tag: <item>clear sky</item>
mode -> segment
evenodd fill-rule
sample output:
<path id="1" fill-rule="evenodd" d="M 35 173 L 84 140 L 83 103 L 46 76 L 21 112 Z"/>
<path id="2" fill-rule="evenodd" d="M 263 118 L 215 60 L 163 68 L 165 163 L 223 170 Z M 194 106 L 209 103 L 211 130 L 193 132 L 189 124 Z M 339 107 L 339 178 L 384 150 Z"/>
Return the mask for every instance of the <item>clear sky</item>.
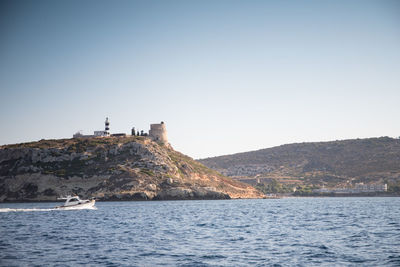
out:
<path id="1" fill-rule="evenodd" d="M 4 1 L 0 2 L 0 101 L 1 123 L 0 144 L 18 143 L 42 139 L 69 138 L 80 129 L 85 135 L 103 129 L 106 115 L 110 118 L 112 132 L 130 132 L 131 126 L 148 131 L 150 123 L 166 122 L 170 142 L 175 149 L 195 158 L 214 156 L 258 149 L 289 143 L 384 136 L 400 137 L 400 1 L 373 0 L 311 1 L 254 1 L 250 0 L 174 1 L 165 0 L 153 1 L 79 1 Z"/>

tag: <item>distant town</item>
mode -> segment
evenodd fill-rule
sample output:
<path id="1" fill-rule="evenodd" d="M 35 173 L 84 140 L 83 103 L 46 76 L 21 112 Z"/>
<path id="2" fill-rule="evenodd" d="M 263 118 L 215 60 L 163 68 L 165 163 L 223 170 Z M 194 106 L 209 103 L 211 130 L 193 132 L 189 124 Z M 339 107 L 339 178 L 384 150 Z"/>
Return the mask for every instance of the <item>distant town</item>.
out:
<path id="1" fill-rule="evenodd" d="M 388 192 L 388 187 L 386 183 L 375 183 L 367 184 L 360 182 L 362 183 L 357 183 L 353 186 L 331 187 L 314 188 L 309 190 L 308 195 L 344 195 L 378 193 L 384 192 Z M 265 189 L 265 186 L 267 186 L 276 180 L 272 178 L 268 178 L 258 177 L 254 178 L 242 177 L 231 177 L 241 182 L 247 183 L 260 189 Z M 285 180 L 290 183 L 285 185 L 286 189 L 290 188 L 290 191 L 286 190 L 285 193 L 296 193 L 301 194 L 301 186 L 295 185 L 302 182 L 299 180 Z M 281 193 L 277 191 L 278 192 L 265 192 L 268 193 Z"/>
<path id="2" fill-rule="evenodd" d="M 333 188 L 325 188 L 325 187 L 318 189 L 313 189 L 313 193 L 326 194 L 334 193 L 335 194 L 357 194 L 366 193 L 383 192 L 387 192 L 387 184 L 380 184 L 378 183 L 374 184 L 370 184 L 358 183 L 353 187 Z"/>

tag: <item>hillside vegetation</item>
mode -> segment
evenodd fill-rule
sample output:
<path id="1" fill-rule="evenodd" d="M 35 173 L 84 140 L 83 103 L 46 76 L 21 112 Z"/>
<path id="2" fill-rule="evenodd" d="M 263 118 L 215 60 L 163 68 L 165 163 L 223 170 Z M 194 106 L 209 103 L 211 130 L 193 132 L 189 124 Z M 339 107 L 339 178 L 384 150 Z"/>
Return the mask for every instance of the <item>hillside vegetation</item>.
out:
<path id="1" fill-rule="evenodd" d="M 248 198 L 260 198 L 262 194 L 250 186 L 231 179 L 174 150 L 168 145 L 163 145 L 152 141 L 145 137 L 130 136 L 126 137 L 88 138 L 53 140 L 42 140 L 37 142 L 0 146 L 0 202 L 9 201 L 30 201 L 53 200 L 62 195 L 71 194 L 77 194 L 83 197 L 94 197 L 105 200 L 128 200 L 203 199 Z"/>
<path id="2" fill-rule="evenodd" d="M 372 183 L 385 182 L 393 186 L 400 182 L 400 140 L 387 137 L 360 139 L 326 142 L 303 143 L 291 144 L 254 151 L 198 160 L 203 164 L 228 176 L 245 178 L 252 177 L 265 178 L 265 181 L 274 180 L 284 185 L 291 184 L 300 185 L 325 186 L 332 187 L 353 185 L 357 183 Z"/>

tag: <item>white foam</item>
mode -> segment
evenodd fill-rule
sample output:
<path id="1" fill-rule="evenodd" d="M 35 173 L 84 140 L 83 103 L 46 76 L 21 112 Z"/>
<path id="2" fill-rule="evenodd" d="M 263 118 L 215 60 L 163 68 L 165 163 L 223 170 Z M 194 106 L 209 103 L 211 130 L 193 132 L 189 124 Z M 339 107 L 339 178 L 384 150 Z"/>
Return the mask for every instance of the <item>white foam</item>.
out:
<path id="1" fill-rule="evenodd" d="M 63 208 L 59 209 L 53 208 L 49 209 L 33 208 L 27 209 L 19 208 L 13 209 L 15 208 L 0 208 L 0 212 L 34 212 L 41 211 L 39 212 L 48 211 L 54 211 L 73 210 L 80 210 L 84 209 L 93 210 L 97 210 L 97 207 L 66 207 L 68 208 Z"/>
<path id="2" fill-rule="evenodd" d="M 18 209 L 8 208 L 2 208 L 1 207 L 0 212 L 23 212 L 40 211 L 50 211 L 54 209 L 40 209 L 36 208 L 26 209 L 20 209 L 16 208 Z"/>

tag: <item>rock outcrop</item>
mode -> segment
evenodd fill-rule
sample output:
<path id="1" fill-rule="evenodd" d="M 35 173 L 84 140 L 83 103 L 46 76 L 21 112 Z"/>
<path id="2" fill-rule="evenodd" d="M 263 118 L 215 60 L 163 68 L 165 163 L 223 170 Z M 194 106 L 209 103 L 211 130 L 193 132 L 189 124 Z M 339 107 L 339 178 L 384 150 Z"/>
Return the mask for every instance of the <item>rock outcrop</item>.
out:
<path id="1" fill-rule="evenodd" d="M 251 198 L 259 198 L 263 196 L 260 192 L 248 185 L 235 181 L 216 172 L 165 145 L 154 142 L 148 138 L 131 136 L 129 137 L 116 137 L 54 140 L 43 140 L 36 142 L 4 146 L 0 146 L 0 202 L 13 201 L 51 201 L 62 195 L 71 194 L 77 194 L 83 197 L 95 197 L 102 200 L 150 200 Z"/>

